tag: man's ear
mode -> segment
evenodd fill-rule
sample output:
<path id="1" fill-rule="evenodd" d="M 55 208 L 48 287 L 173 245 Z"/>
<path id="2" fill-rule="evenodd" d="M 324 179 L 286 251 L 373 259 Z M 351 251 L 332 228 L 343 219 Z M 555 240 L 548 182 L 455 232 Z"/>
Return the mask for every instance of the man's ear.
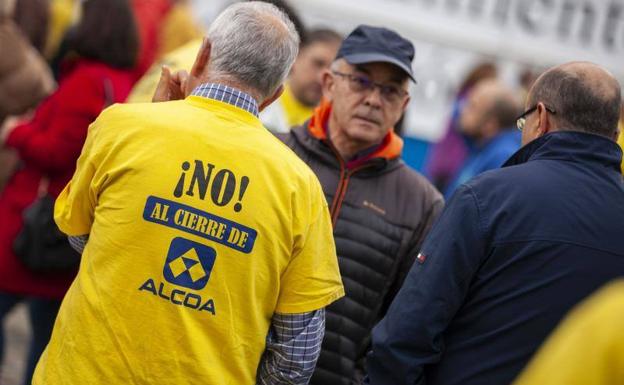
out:
<path id="1" fill-rule="evenodd" d="M 405 100 L 402 107 L 402 111 L 404 114 L 408 106 L 411 99 L 411 96 L 408 95 L 405 99 Z"/>
<path id="2" fill-rule="evenodd" d="M 536 113 L 538 116 L 537 122 L 536 137 L 540 137 L 552 131 L 554 127 L 551 120 L 551 113 L 547 112 L 545 105 L 540 102 L 537 105 L 537 109 Z"/>
<path id="3" fill-rule="evenodd" d="M 335 78 L 331 71 L 326 69 L 322 72 L 321 77 L 322 92 L 323 96 L 326 100 L 330 102 L 332 101 L 335 88 L 336 85 Z"/>
<path id="4" fill-rule="evenodd" d="M 297 71 L 298 64 L 300 63 L 301 51 L 299 51 L 299 54 L 298 54 L 289 71 L 289 73 L 288 77 Z"/>
<path id="5" fill-rule="evenodd" d="M 195 60 L 188 77 L 188 80 L 185 85 L 185 96 L 188 96 L 194 89 L 196 87 L 201 84 L 203 79 L 205 76 L 210 63 L 211 47 L 211 43 L 209 39 L 205 37 L 199 50 Z"/>
<path id="6" fill-rule="evenodd" d="M 274 93 L 274 94 L 269 97 L 263 101 L 262 102 L 259 107 L 259 111 L 262 111 L 276 100 L 281 96 L 284 90 L 284 86 L 282 83 L 277 89 Z"/>
<path id="7" fill-rule="evenodd" d="M 620 128 L 619 130 L 619 125 L 615 132 L 612 139 L 616 142 L 617 142 L 619 137 L 621 133 Z"/>

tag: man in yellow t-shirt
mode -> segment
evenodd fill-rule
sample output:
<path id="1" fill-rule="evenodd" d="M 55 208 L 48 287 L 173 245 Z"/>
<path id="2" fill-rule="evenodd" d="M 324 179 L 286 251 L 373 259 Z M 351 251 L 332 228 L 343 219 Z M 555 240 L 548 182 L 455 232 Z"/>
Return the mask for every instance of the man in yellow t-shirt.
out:
<path id="1" fill-rule="evenodd" d="M 572 311 L 564 320 L 536 355 L 520 377 L 515 381 L 514 385 L 611 385 L 624 383 L 624 330 L 621 323 L 624 318 L 624 281 L 617 281 L 606 286 Z"/>
<path id="2" fill-rule="evenodd" d="M 55 221 L 73 242 L 86 240 L 80 270 L 62 304 L 50 342 L 36 368 L 33 384 L 300 384 L 307 383 L 315 365 L 324 328 L 324 308 L 344 294 L 337 263 L 328 208 L 320 186 L 312 171 L 260 124 L 257 112 L 276 99 L 297 51 L 299 37 L 287 17 L 271 4 L 260 2 L 242 2 L 227 8 L 213 23 L 185 87 L 194 91 L 186 99 L 162 103 L 118 105 L 107 109 L 91 127 L 74 176 L 56 202 Z M 254 45 L 245 44 L 248 36 L 254 36 Z M 249 60 L 241 65 L 240 56 Z"/>

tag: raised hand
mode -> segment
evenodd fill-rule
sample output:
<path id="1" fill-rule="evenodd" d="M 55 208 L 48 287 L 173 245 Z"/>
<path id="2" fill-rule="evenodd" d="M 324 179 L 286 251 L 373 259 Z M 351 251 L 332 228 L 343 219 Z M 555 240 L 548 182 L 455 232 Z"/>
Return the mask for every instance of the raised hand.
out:
<path id="1" fill-rule="evenodd" d="M 206 76 L 206 70 L 210 62 L 211 45 L 209 39 L 204 37 L 203 43 L 198 53 L 190 73 L 183 70 L 172 73 L 169 67 L 163 65 L 160 79 L 151 102 L 159 102 L 183 99 L 191 93 L 193 89 L 203 82 Z"/>

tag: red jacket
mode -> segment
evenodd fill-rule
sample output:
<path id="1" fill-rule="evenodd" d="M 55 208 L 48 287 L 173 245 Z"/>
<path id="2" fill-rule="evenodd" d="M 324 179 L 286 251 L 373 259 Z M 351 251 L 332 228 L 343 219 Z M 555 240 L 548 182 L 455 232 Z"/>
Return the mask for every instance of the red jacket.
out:
<path id="1" fill-rule="evenodd" d="M 5 188 L 0 194 L 0 291 L 52 298 L 62 298 L 74 278 L 75 272 L 59 275 L 47 275 L 35 274 L 26 269 L 15 256 L 12 250 L 12 244 L 22 225 L 22 211 L 35 200 L 42 175 L 47 175 L 50 181 L 49 190 L 50 194 L 56 197 L 71 178 L 87 134 L 88 125 L 94 121 L 106 104 L 114 102 L 124 102 L 131 88 L 133 76 L 132 72 L 117 70 L 100 63 L 86 60 L 79 60 L 67 75 L 62 79 L 56 92 L 42 102 L 36 111 L 32 120 L 15 128 L 7 139 L 6 146 L 14 148 L 18 151 L 22 166 L 9 180 Z"/>
<path id="2" fill-rule="evenodd" d="M 157 54 L 159 50 L 158 34 L 165 18 L 171 7 L 171 0 L 133 0 L 132 5 L 139 35 L 140 45 L 135 71 L 136 79 L 141 78 L 143 74 L 147 71 L 157 58 Z"/>

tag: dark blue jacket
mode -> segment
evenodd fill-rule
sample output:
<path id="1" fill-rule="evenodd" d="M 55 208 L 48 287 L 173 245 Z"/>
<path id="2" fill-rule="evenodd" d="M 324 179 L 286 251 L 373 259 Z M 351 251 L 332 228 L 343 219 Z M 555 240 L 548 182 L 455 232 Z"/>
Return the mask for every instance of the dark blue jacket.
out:
<path id="1" fill-rule="evenodd" d="M 521 149 L 500 169 L 486 172 L 458 189 L 430 233 L 417 260 L 385 317 L 374 329 L 372 347 L 368 360 L 370 384 L 486 385 L 509 384 L 520 372 L 534 352 L 570 308 L 606 282 L 624 275 L 624 183 L 618 167 L 623 153 L 614 142 L 600 136 L 570 131 L 551 133 L 532 142 Z"/>

